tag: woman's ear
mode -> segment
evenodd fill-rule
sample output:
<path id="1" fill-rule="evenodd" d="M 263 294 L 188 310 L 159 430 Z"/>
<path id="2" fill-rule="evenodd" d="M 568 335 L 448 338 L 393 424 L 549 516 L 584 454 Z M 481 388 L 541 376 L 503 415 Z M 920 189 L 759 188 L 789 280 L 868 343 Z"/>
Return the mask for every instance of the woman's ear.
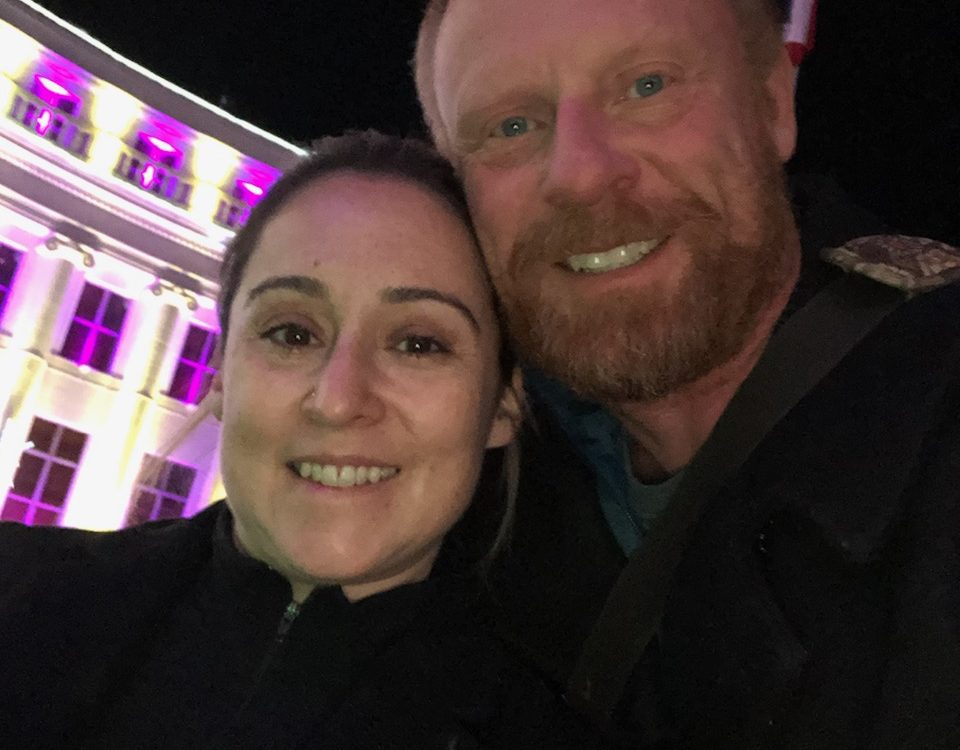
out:
<path id="1" fill-rule="evenodd" d="M 490 449 L 503 447 L 516 439 L 522 422 L 524 394 L 522 373 L 519 367 L 513 369 L 510 382 L 505 385 L 493 419 L 486 447 Z"/>
<path id="2" fill-rule="evenodd" d="M 207 394 L 204 401 L 208 406 L 210 411 L 218 421 L 222 421 L 223 405 L 223 384 L 221 371 L 217 370 L 214 374 Z"/>

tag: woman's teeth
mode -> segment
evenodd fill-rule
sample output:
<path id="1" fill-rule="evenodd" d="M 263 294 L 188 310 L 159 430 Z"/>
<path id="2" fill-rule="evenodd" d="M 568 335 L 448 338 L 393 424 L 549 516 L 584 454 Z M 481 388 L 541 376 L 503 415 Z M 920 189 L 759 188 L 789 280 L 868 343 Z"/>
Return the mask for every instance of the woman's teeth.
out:
<path id="1" fill-rule="evenodd" d="M 590 273 L 601 273 L 619 269 L 634 264 L 658 247 L 664 240 L 660 238 L 626 244 L 602 253 L 570 256 L 565 263 L 574 271 Z"/>
<path id="2" fill-rule="evenodd" d="M 398 473 L 398 469 L 394 467 L 364 466 L 340 466 L 325 464 L 318 464 L 307 462 L 299 462 L 292 465 L 302 478 L 331 487 L 350 487 L 369 483 L 374 484 L 392 477 Z"/>

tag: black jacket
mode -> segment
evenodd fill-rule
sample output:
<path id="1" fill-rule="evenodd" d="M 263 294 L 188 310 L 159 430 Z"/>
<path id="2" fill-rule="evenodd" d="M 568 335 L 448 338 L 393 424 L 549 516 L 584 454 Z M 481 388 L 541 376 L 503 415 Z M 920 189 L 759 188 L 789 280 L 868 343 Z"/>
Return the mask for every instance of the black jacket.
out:
<path id="1" fill-rule="evenodd" d="M 551 692 L 479 624 L 472 585 L 452 572 L 349 604 L 337 587 L 318 590 L 296 611 L 287 582 L 265 565 L 239 554 L 233 544 L 229 509 L 220 502 L 191 520 L 153 524 L 108 534 L 0 523 L 0 748 L 178 749 L 307 748 L 311 749 L 583 747 L 590 744 Z"/>
<path id="2" fill-rule="evenodd" d="M 618 719 L 634 738 L 628 747 L 735 748 L 955 750 L 960 747 L 960 284 L 913 298 L 884 321 L 770 433 L 731 483 L 708 503 L 676 575 L 659 633 L 634 675 Z M 513 545 L 496 572 L 494 608 L 504 631 L 562 685 L 625 559 L 605 524 L 588 474 L 546 412 L 539 413 L 539 429 L 527 435 L 521 497 Z M 804 272 L 787 314 L 840 271 L 818 260 L 816 251 L 881 229 L 815 184 L 799 187 L 798 210 L 806 254 Z"/>

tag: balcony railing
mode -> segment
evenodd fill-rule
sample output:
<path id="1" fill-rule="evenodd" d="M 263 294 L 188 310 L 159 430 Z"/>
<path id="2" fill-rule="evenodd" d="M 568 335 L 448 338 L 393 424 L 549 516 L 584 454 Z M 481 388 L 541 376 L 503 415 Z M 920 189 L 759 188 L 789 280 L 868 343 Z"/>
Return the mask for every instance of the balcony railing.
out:
<path id="1" fill-rule="evenodd" d="M 25 92 L 19 92 L 14 97 L 12 105 L 6 116 L 45 140 L 53 143 L 62 149 L 84 160 L 88 159 L 92 134 L 66 113 Z"/>
<path id="2" fill-rule="evenodd" d="M 193 187 L 191 183 L 180 176 L 169 166 L 153 160 L 140 152 L 122 150 L 112 174 L 146 191 L 151 192 L 166 201 L 183 208 L 188 208 Z"/>

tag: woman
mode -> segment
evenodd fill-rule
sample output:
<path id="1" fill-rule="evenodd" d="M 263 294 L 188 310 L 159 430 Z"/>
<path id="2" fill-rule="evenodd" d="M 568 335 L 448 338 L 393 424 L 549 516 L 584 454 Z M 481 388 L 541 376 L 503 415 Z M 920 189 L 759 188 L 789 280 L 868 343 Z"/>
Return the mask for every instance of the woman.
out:
<path id="1" fill-rule="evenodd" d="M 504 505 L 479 492 L 464 540 L 488 530 L 487 549 L 444 541 L 515 436 L 520 415 L 513 365 L 502 343 L 492 293 L 477 251 L 460 191 L 448 166 L 424 146 L 370 133 L 329 140 L 274 187 L 227 250 L 220 306 L 224 362 L 211 391 L 212 410 L 222 422 L 221 463 L 227 499 L 191 519 L 106 534 L 7 525 L 0 530 L 0 627 L 4 639 L 0 705 L 0 742 L 4 747 L 175 748 L 350 748 L 585 747 L 589 745 L 546 687 L 480 626 L 471 569 L 504 536 Z"/>

